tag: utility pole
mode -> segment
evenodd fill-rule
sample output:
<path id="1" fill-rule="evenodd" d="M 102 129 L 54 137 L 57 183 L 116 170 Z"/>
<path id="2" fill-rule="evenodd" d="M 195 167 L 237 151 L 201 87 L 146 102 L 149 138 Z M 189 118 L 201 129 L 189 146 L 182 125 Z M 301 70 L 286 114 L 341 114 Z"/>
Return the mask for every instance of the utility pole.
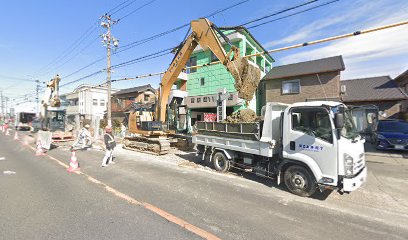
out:
<path id="1" fill-rule="evenodd" d="M 110 15 L 106 14 L 101 17 L 102 20 L 101 25 L 101 26 L 107 29 L 106 33 L 102 35 L 103 39 L 103 42 L 107 49 L 107 89 L 108 93 L 107 110 L 107 116 L 108 126 L 112 127 L 111 114 L 111 45 L 113 44 L 114 48 L 118 47 L 119 41 L 119 40 L 112 36 L 111 32 L 111 28 L 114 24 L 118 23 L 118 20 L 112 20 Z"/>
<path id="2" fill-rule="evenodd" d="M 39 109 L 40 109 L 39 106 L 39 94 L 40 86 L 40 82 L 37 78 L 37 80 L 35 80 L 36 84 L 36 102 L 37 104 L 36 108 L 36 112 L 38 115 L 39 116 L 40 116 Z"/>
<path id="3" fill-rule="evenodd" d="M 2 117 L 4 117 L 4 105 L 3 92 L 4 91 L 0 90 L 0 94 L 1 108 Z"/>

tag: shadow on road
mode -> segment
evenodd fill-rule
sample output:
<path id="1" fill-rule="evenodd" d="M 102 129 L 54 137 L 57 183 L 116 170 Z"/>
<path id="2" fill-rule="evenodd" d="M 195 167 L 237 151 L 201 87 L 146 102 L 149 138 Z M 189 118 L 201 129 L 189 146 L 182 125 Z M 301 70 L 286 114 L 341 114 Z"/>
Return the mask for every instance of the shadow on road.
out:
<path id="1" fill-rule="evenodd" d="M 408 158 L 408 153 L 407 151 L 389 150 L 377 150 L 374 144 L 369 143 L 365 143 L 365 152 L 371 155 L 378 156 L 383 156 L 387 154 L 391 154 L 397 156 L 399 156 L 406 159 Z"/>
<path id="2" fill-rule="evenodd" d="M 267 178 L 257 175 L 253 172 L 248 172 L 236 167 L 231 166 L 230 171 L 225 174 L 230 174 L 241 177 L 245 178 L 245 179 L 260 183 L 268 187 L 275 188 L 284 191 L 289 192 L 282 182 L 278 186 L 276 179 L 272 178 Z M 185 154 L 177 154 L 175 155 L 183 159 L 205 167 L 209 167 L 214 170 L 212 163 L 208 163 L 208 161 L 203 161 L 201 157 L 202 156 L 198 156 L 194 153 L 189 153 Z M 315 194 L 311 198 L 318 200 L 323 200 L 327 199 L 332 192 L 331 190 L 326 190 L 323 192 L 321 192 L 318 189 Z"/>

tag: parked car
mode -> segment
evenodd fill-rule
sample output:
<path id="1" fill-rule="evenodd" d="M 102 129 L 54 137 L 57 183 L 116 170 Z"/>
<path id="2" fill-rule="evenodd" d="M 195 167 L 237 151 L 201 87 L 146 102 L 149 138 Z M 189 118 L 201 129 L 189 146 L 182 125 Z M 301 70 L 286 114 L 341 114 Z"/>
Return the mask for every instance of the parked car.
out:
<path id="1" fill-rule="evenodd" d="M 381 150 L 386 149 L 404 150 L 408 150 L 408 122 L 400 120 L 381 120 L 378 124 L 376 137 L 377 139 L 377 149 Z"/>

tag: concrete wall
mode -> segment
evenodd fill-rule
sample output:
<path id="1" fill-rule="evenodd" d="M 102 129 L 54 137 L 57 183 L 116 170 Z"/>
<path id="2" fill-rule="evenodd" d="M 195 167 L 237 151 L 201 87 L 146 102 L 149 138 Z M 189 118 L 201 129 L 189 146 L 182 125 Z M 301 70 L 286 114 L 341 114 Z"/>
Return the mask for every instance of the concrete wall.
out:
<path id="1" fill-rule="evenodd" d="M 257 107 L 261 109 L 265 102 L 276 102 L 289 103 L 300 102 L 310 100 L 320 99 L 324 100 L 327 96 L 328 99 L 338 99 L 340 96 L 340 72 L 329 72 L 327 73 L 319 73 L 319 77 L 322 84 L 321 86 L 318 78 L 316 74 L 281 79 L 265 80 L 261 86 L 264 89 L 260 89 L 260 98 L 263 98 L 263 105 Z M 297 80 L 298 78 L 300 81 L 300 94 L 282 94 L 282 82 L 288 80 Z"/>

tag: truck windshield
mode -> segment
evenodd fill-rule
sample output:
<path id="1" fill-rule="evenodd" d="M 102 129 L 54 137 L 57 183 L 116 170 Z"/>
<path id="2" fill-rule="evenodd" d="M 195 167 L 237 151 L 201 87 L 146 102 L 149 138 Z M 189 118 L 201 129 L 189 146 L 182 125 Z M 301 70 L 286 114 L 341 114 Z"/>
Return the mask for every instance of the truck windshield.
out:
<path id="1" fill-rule="evenodd" d="M 344 126 L 341 130 L 340 132 L 342 137 L 349 139 L 354 139 L 359 136 L 359 132 L 357 130 L 353 121 L 351 113 L 348 109 L 341 105 L 334 107 L 331 109 L 333 113 L 342 112 L 344 115 Z"/>

